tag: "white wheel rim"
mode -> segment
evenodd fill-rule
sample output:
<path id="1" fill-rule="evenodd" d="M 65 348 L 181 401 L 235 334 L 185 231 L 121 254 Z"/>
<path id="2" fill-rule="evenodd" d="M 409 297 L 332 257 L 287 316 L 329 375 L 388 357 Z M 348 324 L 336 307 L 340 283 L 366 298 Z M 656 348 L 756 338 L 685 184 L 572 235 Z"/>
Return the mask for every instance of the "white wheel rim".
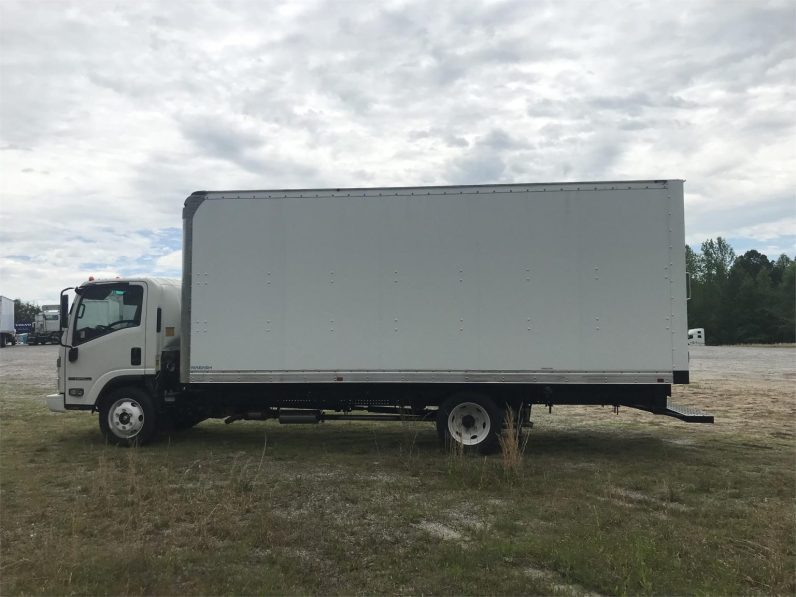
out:
<path id="1" fill-rule="evenodd" d="M 136 436 L 142 429 L 144 425 L 144 413 L 143 409 L 137 401 L 129 398 L 123 398 L 116 401 L 109 410 L 108 415 L 108 423 L 110 428 L 117 437 L 124 438 L 130 438 Z"/>
<path id="2" fill-rule="evenodd" d="M 451 411 L 448 418 L 448 429 L 452 438 L 460 444 L 468 446 L 479 444 L 488 438 L 491 428 L 491 421 L 488 413 L 481 405 L 470 402 L 464 402 L 455 406 Z"/>

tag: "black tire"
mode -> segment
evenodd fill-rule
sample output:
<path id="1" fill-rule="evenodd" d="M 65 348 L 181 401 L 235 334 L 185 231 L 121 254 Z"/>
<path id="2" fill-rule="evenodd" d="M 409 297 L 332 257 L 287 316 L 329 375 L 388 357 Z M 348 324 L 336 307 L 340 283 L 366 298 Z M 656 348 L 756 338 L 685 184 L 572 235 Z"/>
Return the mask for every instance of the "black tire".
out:
<path id="1" fill-rule="evenodd" d="M 0 348 L 4 348 L 6 344 L 5 334 L 0 333 Z"/>
<path id="2" fill-rule="evenodd" d="M 112 390 L 101 402 L 99 406 L 99 423 L 100 429 L 108 442 L 116 445 L 125 446 L 143 445 L 149 442 L 155 434 L 157 427 L 157 413 L 152 400 L 148 393 L 139 387 L 127 386 Z"/>
<path id="3" fill-rule="evenodd" d="M 504 418 L 503 410 L 498 407 L 493 400 L 486 396 L 475 394 L 458 394 L 449 398 L 440 406 L 437 416 L 437 432 L 441 439 L 448 445 L 453 442 L 462 446 L 465 451 L 476 451 L 482 454 L 491 454 L 499 447 L 499 438 L 502 431 Z"/>

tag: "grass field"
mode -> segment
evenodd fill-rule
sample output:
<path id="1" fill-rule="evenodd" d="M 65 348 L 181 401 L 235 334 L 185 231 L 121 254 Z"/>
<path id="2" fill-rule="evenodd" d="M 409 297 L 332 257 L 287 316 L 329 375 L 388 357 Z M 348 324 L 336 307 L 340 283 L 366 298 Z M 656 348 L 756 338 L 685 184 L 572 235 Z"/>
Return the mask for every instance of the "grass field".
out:
<path id="1" fill-rule="evenodd" d="M 794 594 L 796 566 L 794 516 L 796 450 L 792 372 L 776 369 L 769 377 L 727 366 L 720 352 L 705 351 L 707 366 L 693 373 L 695 384 L 676 388 L 676 401 L 708 409 L 718 417 L 715 426 L 698 426 L 623 409 L 617 417 L 607 408 L 539 410 L 520 468 L 506 471 L 500 456 L 472 458 L 440 449 L 432 425 L 415 423 L 327 423 L 316 426 L 280 426 L 274 423 L 210 421 L 144 448 L 126 449 L 103 445 L 94 414 L 45 412 L 41 383 L 4 373 L 0 406 L 0 594 L 376 594 Z"/>

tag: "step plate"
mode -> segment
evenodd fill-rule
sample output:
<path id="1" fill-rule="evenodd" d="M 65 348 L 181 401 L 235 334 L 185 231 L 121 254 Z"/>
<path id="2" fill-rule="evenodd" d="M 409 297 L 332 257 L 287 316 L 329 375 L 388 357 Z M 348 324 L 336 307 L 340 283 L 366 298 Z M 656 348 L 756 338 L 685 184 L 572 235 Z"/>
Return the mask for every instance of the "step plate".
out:
<path id="1" fill-rule="evenodd" d="M 685 406 L 669 403 L 663 414 L 677 418 L 686 422 L 705 423 L 714 423 L 714 416 L 706 413 L 697 409 Z"/>

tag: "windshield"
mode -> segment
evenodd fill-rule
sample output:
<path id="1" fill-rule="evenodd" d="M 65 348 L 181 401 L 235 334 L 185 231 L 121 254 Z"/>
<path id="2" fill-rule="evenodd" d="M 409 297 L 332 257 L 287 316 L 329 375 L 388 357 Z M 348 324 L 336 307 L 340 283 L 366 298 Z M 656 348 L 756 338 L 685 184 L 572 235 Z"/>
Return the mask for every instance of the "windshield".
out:
<path id="1" fill-rule="evenodd" d="M 126 284 L 102 285 L 86 287 L 80 294 L 80 298 L 75 325 L 74 344 L 80 344 L 101 336 L 127 328 L 140 325 L 143 299 L 143 287 Z"/>

